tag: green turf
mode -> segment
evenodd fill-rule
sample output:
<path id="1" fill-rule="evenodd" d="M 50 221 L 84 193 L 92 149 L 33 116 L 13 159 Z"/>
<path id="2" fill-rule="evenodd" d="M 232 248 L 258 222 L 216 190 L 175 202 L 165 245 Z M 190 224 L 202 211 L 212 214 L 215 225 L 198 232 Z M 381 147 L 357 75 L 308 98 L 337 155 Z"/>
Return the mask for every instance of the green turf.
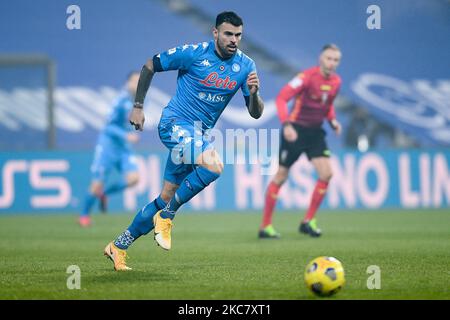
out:
<path id="1" fill-rule="evenodd" d="M 171 251 L 165 252 L 155 245 L 152 234 L 142 238 L 129 249 L 131 272 L 119 273 L 113 271 L 111 262 L 102 256 L 103 247 L 126 227 L 132 219 L 131 215 L 94 215 L 94 227 L 82 230 L 75 223 L 75 217 L 67 215 L 0 216 L 0 299 L 315 299 L 306 289 L 303 282 L 304 267 L 312 259 L 321 255 L 334 256 L 342 261 L 346 274 L 346 286 L 332 299 L 450 299 L 450 212 L 446 210 L 423 211 L 358 211 L 344 212 L 336 211 L 320 212 L 318 222 L 324 233 L 323 238 L 315 239 L 297 233 L 299 214 L 280 212 L 274 218 L 275 226 L 282 235 L 281 240 L 259 240 L 256 236 L 261 216 L 256 213 L 216 213 L 212 214 L 180 213 L 175 220 Z M 69 265 L 78 265 L 81 270 L 81 290 L 69 290 L 66 286 L 67 275 L 66 270 Z M 381 290 L 369 290 L 366 285 L 369 275 L 365 272 L 370 264 L 381 267 Z"/>

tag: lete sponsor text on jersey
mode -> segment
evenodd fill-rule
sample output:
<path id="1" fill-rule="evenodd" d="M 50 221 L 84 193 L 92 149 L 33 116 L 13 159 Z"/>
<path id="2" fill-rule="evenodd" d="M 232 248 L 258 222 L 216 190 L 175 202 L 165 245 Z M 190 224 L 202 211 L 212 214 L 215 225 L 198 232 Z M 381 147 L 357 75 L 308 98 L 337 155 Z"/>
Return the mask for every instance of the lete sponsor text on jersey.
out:
<path id="1" fill-rule="evenodd" d="M 205 78 L 199 82 L 206 86 L 210 87 L 214 86 L 218 88 L 222 88 L 232 90 L 236 87 L 237 83 L 237 81 L 233 80 L 232 82 L 229 76 L 228 76 L 224 79 L 219 77 L 218 73 L 216 72 L 212 72 Z"/>

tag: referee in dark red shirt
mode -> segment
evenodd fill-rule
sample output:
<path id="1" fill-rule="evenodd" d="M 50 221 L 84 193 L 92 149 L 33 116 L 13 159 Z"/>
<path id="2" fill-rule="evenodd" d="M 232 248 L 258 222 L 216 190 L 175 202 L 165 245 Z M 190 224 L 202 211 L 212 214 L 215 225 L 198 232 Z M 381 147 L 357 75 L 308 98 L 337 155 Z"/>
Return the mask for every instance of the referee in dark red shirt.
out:
<path id="1" fill-rule="evenodd" d="M 283 130 L 279 155 L 279 169 L 267 187 L 263 219 L 259 233 L 259 238 L 279 238 L 280 234 L 272 227 L 272 216 L 280 188 L 287 179 L 290 168 L 304 152 L 318 173 L 318 180 L 312 195 L 309 207 L 304 218 L 299 227 L 299 231 L 314 237 L 320 236 L 322 232 L 318 228 L 314 217 L 326 193 L 329 182 L 332 176 L 332 171 L 329 157 L 330 153 L 325 138 L 326 133 L 322 127 L 322 123 L 326 119 L 337 135 L 341 134 L 341 125 L 336 119 L 333 102 L 339 91 L 341 83 L 341 79 L 335 72 L 341 58 L 340 48 L 333 44 L 324 45 L 319 58 L 319 65 L 306 70 L 295 77 L 283 87 L 277 97 L 276 102 L 279 117 L 283 125 Z M 294 98 L 294 104 L 290 114 L 288 110 L 288 102 Z"/>

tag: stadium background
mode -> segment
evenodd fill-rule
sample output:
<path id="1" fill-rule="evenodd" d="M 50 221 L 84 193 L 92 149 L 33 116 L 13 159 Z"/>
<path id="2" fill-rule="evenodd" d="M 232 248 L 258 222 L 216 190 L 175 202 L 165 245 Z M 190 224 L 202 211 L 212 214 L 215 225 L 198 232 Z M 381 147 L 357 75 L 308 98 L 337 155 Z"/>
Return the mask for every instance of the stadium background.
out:
<path id="1" fill-rule="evenodd" d="M 245 1 L 157 0 L 111 1 L 20 0 L 0 2 L 0 253 L 0 299 L 312 299 L 303 283 L 304 266 L 315 257 L 326 255 L 337 257 L 344 265 L 347 282 L 337 299 L 449 299 L 450 191 L 450 41 L 450 2 L 446 0 L 302 1 Z M 218 129 L 279 129 L 274 100 L 279 89 L 299 71 L 316 63 L 318 54 L 323 43 L 334 42 L 343 49 L 343 61 L 338 71 L 343 79 L 343 88 L 336 104 L 338 116 L 344 127 L 343 135 L 337 139 L 327 128 L 335 175 L 317 218 L 324 235 L 317 239 L 298 234 L 297 228 L 314 186 L 314 172 L 305 157 L 292 170 L 289 181 L 283 188 L 273 225 L 282 235 L 281 240 L 265 242 L 257 238 L 265 187 L 277 162 L 276 151 L 269 164 L 226 165 L 223 176 L 180 211 L 175 222 L 172 251 L 160 250 L 149 236 L 135 243 L 129 251 L 133 272 L 116 274 L 101 254 L 105 244 L 123 231 L 139 208 L 159 192 L 166 154 L 155 129 L 161 110 L 175 90 L 175 72 L 158 74 L 146 99 L 146 126 L 138 146 L 141 181 L 138 186 L 110 199 L 110 215 L 94 214 L 92 228 L 79 228 L 76 218 L 90 179 L 89 169 L 98 133 L 130 70 L 139 70 L 146 59 L 156 53 L 186 43 L 196 43 L 209 40 L 215 15 L 221 10 L 236 10 L 244 19 L 244 38 L 241 48 L 256 61 L 262 85 L 261 94 L 266 104 L 264 117 L 252 121 L 238 92 L 218 123 Z M 367 29 L 368 7 L 378 5 L 381 10 L 381 29 Z M 381 290 L 370 290 L 367 269 L 374 266 L 381 269 Z M 66 23 L 73 13 L 67 9 L 76 4 L 81 10 L 81 29 L 68 30 Z M 73 265 L 81 270 L 81 288 L 72 291 L 69 281 Z M 50 125 L 48 109 L 53 99 L 54 128 Z M 318 310 L 293 304 L 295 313 Z M 245 155 L 247 145 L 236 142 L 239 155 Z M 163 309 L 168 314 L 177 314 L 171 308 Z M 271 150 L 262 150 L 264 155 L 273 155 Z"/>
<path id="2" fill-rule="evenodd" d="M 449 7 L 449 1 L 352 1 L 346 2 L 280 1 L 275 12 L 271 2 L 258 2 L 258 12 L 254 13 L 255 2 L 226 1 L 139 1 L 131 4 L 121 1 L 79 1 L 81 29 L 70 30 L 65 24 L 73 12 L 67 10 L 71 1 L 18 1 L 1 3 L 0 50 L 4 63 L 0 69 L 0 165 L 2 176 L 0 191 L 0 212 L 77 212 L 90 179 L 89 168 L 98 132 L 102 127 L 115 97 L 122 88 L 126 75 L 132 70 L 138 70 L 149 56 L 178 45 L 208 41 L 216 13 L 226 9 L 238 11 L 245 23 L 242 49 L 256 61 L 262 84 L 261 94 L 266 103 L 265 115 L 258 122 L 248 117 L 241 94 L 237 94 L 217 125 L 218 129 L 236 128 L 279 129 L 274 99 L 281 86 L 301 70 L 315 64 L 319 50 L 324 43 L 335 42 L 343 49 L 343 60 L 338 72 L 343 77 L 343 86 L 337 104 L 338 117 L 344 127 L 343 136 L 338 138 L 327 127 L 329 144 L 335 155 L 333 161 L 337 178 L 333 180 L 323 208 L 433 208 L 448 207 L 450 200 L 450 118 Z M 137 188 L 112 198 L 111 211 L 135 210 L 159 192 L 166 153 L 157 136 L 156 127 L 160 113 L 174 91 L 176 73 L 163 73 L 156 77 L 146 101 L 146 127 L 138 146 L 141 181 Z M 223 177 L 187 208 L 209 210 L 262 209 L 264 188 L 271 175 L 260 175 L 262 164 L 227 166 Z M 314 183 L 314 172 L 304 158 L 294 169 L 281 197 L 280 208 L 306 208 Z M 45 66 L 30 64 L 28 60 L 45 58 L 54 64 L 54 134 L 52 144 L 49 139 L 49 122 L 47 118 L 48 82 Z M 365 11 L 372 3 L 381 7 L 381 29 L 368 30 L 366 22 L 371 14 Z M 272 161 L 272 169 L 276 167 L 277 152 L 265 151 Z M 20 57 L 25 63 L 11 64 Z M 247 148 L 237 142 L 239 151 Z"/>

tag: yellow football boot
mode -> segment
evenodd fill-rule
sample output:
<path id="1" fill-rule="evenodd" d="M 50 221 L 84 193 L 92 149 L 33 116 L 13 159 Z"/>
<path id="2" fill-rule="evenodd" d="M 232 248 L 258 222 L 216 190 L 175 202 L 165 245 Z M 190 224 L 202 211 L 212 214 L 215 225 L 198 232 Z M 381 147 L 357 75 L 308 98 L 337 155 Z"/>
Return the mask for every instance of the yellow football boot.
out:
<path id="1" fill-rule="evenodd" d="M 162 218 L 159 214 L 163 211 L 161 210 L 155 214 L 153 218 L 154 228 L 154 238 L 159 246 L 164 249 L 166 250 L 170 250 L 171 246 L 171 232 L 172 226 L 173 224 L 171 219 L 167 218 Z"/>
<path id="2" fill-rule="evenodd" d="M 114 269 L 117 271 L 123 271 L 132 270 L 131 268 L 126 265 L 127 254 L 125 250 L 120 249 L 115 246 L 113 242 L 111 242 L 105 247 L 104 251 L 104 255 L 108 257 L 114 264 Z"/>

